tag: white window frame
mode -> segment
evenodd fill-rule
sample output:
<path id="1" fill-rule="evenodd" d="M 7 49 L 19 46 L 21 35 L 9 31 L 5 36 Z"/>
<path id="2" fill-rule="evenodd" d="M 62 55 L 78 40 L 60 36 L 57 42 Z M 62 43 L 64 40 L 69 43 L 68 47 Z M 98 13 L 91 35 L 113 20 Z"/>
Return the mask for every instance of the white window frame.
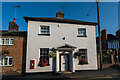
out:
<path id="1" fill-rule="evenodd" d="M 87 55 L 87 49 L 79 49 L 79 52 L 81 50 L 86 52 L 83 52 L 82 53 L 81 58 L 87 60 L 88 62 L 88 56 L 87 58 L 88 53 Z M 86 57 L 84 58 L 82 58 L 82 56 Z M 85 55 L 82 54 L 84 53 Z"/>
<path id="2" fill-rule="evenodd" d="M 14 38 L 0 38 L 0 45 L 9 45 L 14 45 Z M 6 39 L 10 40 L 9 41 L 9 42 L 10 43 L 6 44 Z M 13 39 L 13 44 L 11 43 L 11 39 Z M 3 44 L 3 40 L 4 40 L 4 44 Z"/>
<path id="3" fill-rule="evenodd" d="M 2 59 L 2 58 L 7 58 L 7 65 L 5 65 L 4 60 L 4 59 L 3 60 L 3 65 L 1 65 L 2 61 L 1 63 L 1 60 L 0 61 L 0 66 L 9 66 L 13 66 L 13 61 L 13 57 L 9 56 L 2 56 L 4 57 L 0 57 L 0 59 Z M 9 59 L 12 58 L 12 64 L 10 65 L 9 64 Z"/>
<path id="4" fill-rule="evenodd" d="M 44 57 L 47 56 L 48 58 L 48 66 L 50 64 L 49 61 L 49 56 L 45 53 L 47 53 L 47 50 L 44 51 L 46 52 L 41 53 L 41 50 L 46 49 L 50 50 L 48 49 L 50 48 L 40 48 L 39 51 L 40 56 L 39 54 L 39 59 L 41 62 L 41 57 L 44 56 Z M 49 55 L 49 50 L 48 53 Z M 41 54 L 42 54 L 42 55 L 41 56 Z"/>
<path id="5" fill-rule="evenodd" d="M 39 34 L 50 34 L 50 26 L 40 25 L 39 30 Z M 48 27 L 48 33 L 42 33 L 41 31 L 41 27 Z M 42 30 L 45 31 L 47 32 L 47 30 Z"/>
<path id="6" fill-rule="evenodd" d="M 78 32 L 78 36 L 86 36 L 86 28 L 78 28 Z M 84 35 L 80 35 L 79 33 L 81 32 L 79 30 L 84 30 L 84 32 L 85 30 Z"/>

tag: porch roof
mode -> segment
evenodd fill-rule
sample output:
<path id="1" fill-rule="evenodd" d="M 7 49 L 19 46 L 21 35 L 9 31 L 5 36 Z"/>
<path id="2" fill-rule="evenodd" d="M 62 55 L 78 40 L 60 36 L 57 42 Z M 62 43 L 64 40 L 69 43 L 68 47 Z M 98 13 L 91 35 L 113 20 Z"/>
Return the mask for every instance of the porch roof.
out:
<path id="1" fill-rule="evenodd" d="M 76 48 L 77 48 L 77 47 L 67 44 L 64 45 L 56 48 L 54 49 L 59 50 L 72 50 Z"/>

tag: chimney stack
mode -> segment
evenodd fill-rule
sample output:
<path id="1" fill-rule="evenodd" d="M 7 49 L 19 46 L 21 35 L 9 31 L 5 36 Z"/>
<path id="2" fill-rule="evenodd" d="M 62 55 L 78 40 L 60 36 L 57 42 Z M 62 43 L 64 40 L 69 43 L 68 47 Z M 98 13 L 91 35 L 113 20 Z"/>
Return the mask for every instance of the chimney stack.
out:
<path id="1" fill-rule="evenodd" d="M 16 19 L 14 17 L 13 22 L 9 22 L 9 30 L 7 31 L 12 32 L 17 32 L 19 28 L 19 27 L 16 23 Z"/>
<path id="2" fill-rule="evenodd" d="M 16 19 L 14 17 L 13 22 L 16 23 Z"/>
<path id="3" fill-rule="evenodd" d="M 64 14 L 65 13 L 61 12 L 61 9 L 60 11 L 56 13 L 56 17 L 59 18 L 64 18 Z"/>
<path id="4" fill-rule="evenodd" d="M 116 35 L 119 39 L 120 38 L 120 29 L 116 31 Z"/>
<path id="5" fill-rule="evenodd" d="M 101 32 L 101 38 L 102 42 L 107 40 L 107 32 L 104 28 Z"/>

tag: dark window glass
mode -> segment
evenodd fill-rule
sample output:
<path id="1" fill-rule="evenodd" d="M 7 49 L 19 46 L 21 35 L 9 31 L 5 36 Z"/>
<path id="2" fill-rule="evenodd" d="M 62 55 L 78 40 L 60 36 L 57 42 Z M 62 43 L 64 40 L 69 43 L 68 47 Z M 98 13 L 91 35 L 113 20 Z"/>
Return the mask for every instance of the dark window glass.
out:
<path id="1" fill-rule="evenodd" d="M 41 34 L 50 34 L 49 27 L 50 26 L 40 26 L 41 28 L 41 32 L 40 30 Z"/>
<path id="2" fill-rule="evenodd" d="M 86 29 L 78 28 L 78 35 L 81 36 L 86 36 Z"/>
<path id="3" fill-rule="evenodd" d="M 9 58 L 9 65 L 12 65 L 13 61 L 13 58 Z"/>
<path id="4" fill-rule="evenodd" d="M 49 48 L 40 48 L 40 62 L 43 60 L 47 60 L 48 62 L 47 64 L 49 64 L 49 56 L 48 58 Z"/>

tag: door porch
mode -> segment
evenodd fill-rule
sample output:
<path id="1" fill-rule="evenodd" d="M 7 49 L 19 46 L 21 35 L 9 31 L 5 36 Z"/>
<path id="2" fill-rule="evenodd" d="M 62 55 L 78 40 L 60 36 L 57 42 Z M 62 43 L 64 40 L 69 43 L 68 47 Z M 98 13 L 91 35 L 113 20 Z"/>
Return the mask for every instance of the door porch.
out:
<path id="1" fill-rule="evenodd" d="M 74 51 L 76 48 L 76 47 L 66 44 L 65 45 L 57 48 L 56 51 L 56 68 L 55 72 L 58 73 L 62 71 L 66 71 L 75 72 L 75 68 L 74 59 Z"/>

